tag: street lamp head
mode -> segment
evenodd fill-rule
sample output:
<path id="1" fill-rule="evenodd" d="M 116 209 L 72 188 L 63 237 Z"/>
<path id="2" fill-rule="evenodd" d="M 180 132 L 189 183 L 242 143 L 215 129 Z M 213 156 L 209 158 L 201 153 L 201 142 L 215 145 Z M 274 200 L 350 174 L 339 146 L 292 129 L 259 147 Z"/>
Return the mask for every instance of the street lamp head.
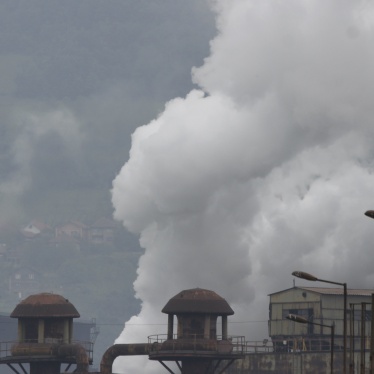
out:
<path id="1" fill-rule="evenodd" d="M 365 212 L 365 215 L 369 217 L 374 219 L 374 210 L 369 210 Z"/>
<path id="2" fill-rule="evenodd" d="M 299 278 L 311 281 L 317 281 L 318 279 L 318 278 L 308 273 L 300 271 L 295 271 L 291 274 Z"/>
<path id="3" fill-rule="evenodd" d="M 286 316 L 286 319 L 288 319 L 295 322 L 300 323 L 306 324 L 309 323 L 308 320 L 300 316 L 292 314 L 290 314 Z"/>
<path id="4" fill-rule="evenodd" d="M 340 283 L 327 280 L 319 279 L 311 274 L 299 271 L 295 271 L 291 273 L 296 277 L 311 281 L 318 281 L 326 283 L 330 283 L 340 285 L 344 287 L 344 305 L 343 312 L 344 310 L 343 325 L 343 337 L 344 335 L 343 344 L 343 348 L 344 352 L 343 357 L 343 374 L 347 374 L 347 367 L 346 363 L 347 359 L 347 342 L 346 344 L 347 336 L 347 283 Z M 330 326 L 325 325 L 309 321 L 299 316 L 290 314 L 286 318 L 296 322 L 314 324 L 322 326 L 331 328 L 331 369 L 330 373 L 333 374 L 333 358 L 334 336 L 335 330 L 334 323 Z M 374 211 L 368 211 L 364 214 L 374 219 Z"/>

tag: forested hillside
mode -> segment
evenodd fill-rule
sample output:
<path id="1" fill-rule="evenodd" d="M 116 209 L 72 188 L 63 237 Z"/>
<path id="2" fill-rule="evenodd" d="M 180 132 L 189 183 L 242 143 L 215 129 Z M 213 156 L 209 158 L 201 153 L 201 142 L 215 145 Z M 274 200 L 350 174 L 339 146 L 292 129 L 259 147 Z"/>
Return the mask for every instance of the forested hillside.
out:
<path id="1" fill-rule="evenodd" d="M 75 305 L 83 320 L 94 318 L 100 331 L 94 348 L 95 362 L 99 361 L 106 348 L 112 344 L 122 330 L 125 321 L 138 312 L 139 308 L 139 301 L 135 299 L 133 285 L 136 275 L 137 264 L 142 252 L 135 237 L 120 228 L 114 242 L 109 244 L 94 244 L 85 242 L 69 241 L 56 243 L 51 237 L 36 236 L 32 239 L 23 237 L 19 230 L 3 229 L 0 236 L 3 249 L 0 259 L 0 310 L 4 313 L 10 313 L 21 299 L 27 297 L 29 293 L 42 292 L 51 292 L 60 294 L 69 299 Z M 24 285 L 20 292 L 14 293 L 12 286 L 12 279 L 26 267 L 28 274 L 32 274 L 29 284 Z M 37 284 L 34 288 L 26 289 L 33 283 Z"/>

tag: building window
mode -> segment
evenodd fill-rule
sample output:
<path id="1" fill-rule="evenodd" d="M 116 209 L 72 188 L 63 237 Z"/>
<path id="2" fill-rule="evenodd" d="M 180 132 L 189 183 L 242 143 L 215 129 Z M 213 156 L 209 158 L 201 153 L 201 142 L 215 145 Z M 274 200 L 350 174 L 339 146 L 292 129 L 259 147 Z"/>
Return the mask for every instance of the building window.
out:
<path id="1" fill-rule="evenodd" d="M 313 309 L 311 308 L 307 308 L 309 309 L 283 309 L 282 316 L 283 320 L 284 319 L 290 314 L 296 315 L 304 318 L 310 321 L 312 320 L 313 316 Z"/>
<path id="2" fill-rule="evenodd" d="M 284 319 L 290 314 L 299 316 L 305 319 L 310 322 L 313 322 L 313 311 L 312 307 L 307 309 L 283 309 L 282 314 L 283 319 Z M 308 334 L 313 334 L 314 330 L 313 328 L 314 324 L 307 324 L 307 328 Z"/>

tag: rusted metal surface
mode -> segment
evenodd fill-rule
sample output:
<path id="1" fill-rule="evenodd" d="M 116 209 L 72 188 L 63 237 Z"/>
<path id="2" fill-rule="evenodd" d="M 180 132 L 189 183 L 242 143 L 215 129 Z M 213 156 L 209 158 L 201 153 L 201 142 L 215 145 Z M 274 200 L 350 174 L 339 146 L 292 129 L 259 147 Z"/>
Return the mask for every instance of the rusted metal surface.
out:
<path id="1" fill-rule="evenodd" d="M 25 362 L 31 357 L 35 355 L 39 357 L 44 356 L 48 356 L 59 355 L 58 347 L 71 347 L 78 346 L 82 347 L 87 357 L 90 364 L 93 360 L 93 342 L 75 341 L 71 344 L 64 344 L 42 343 L 29 342 L 9 341 L 4 342 L 0 342 L 0 364 L 6 362 L 10 361 L 16 357 L 22 357 Z M 63 349 L 59 352 L 64 352 Z M 65 348 L 70 349 L 72 348 Z"/>
<path id="2" fill-rule="evenodd" d="M 49 356 L 56 355 L 56 350 L 57 346 L 53 344 L 43 343 L 14 343 L 11 348 L 11 356 L 22 356 L 26 357 L 31 356 Z"/>
<path id="3" fill-rule="evenodd" d="M 163 313 L 170 314 L 204 313 L 205 314 L 232 315 L 234 314 L 234 312 L 225 299 L 220 296 L 213 291 L 197 288 L 191 289 L 182 291 L 172 298 L 168 302 L 162 310 Z"/>
<path id="4" fill-rule="evenodd" d="M 177 357 L 205 357 L 236 358 L 243 357 L 245 348 L 245 340 L 243 336 L 229 336 L 228 339 L 221 339 L 221 337 L 217 337 L 217 339 L 205 339 L 199 336 L 195 336 L 188 338 L 178 339 L 175 335 L 174 339 L 167 339 L 167 335 L 153 335 L 148 337 L 149 347 L 149 358 L 154 360 L 165 359 L 173 360 Z"/>
<path id="5" fill-rule="evenodd" d="M 21 318 L 58 317 L 78 318 L 80 315 L 74 306 L 69 300 L 58 294 L 44 293 L 32 295 L 19 303 L 10 315 L 13 318 Z"/>
<path id="6" fill-rule="evenodd" d="M 84 374 L 88 373 L 89 363 L 89 358 L 86 349 L 82 345 L 78 344 L 64 344 L 58 346 L 57 355 L 59 357 L 74 357 L 76 362 L 76 372 Z"/>
<path id="7" fill-rule="evenodd" d="M 149 351 L 149 344 L 145 343 L 140 343 L 136 344 L 116 344 L 108 348 L 102 357 L 100 365 L 100 373 L 104 374 L 108 374 L 112 373 L 112 367 L 114 360 L 118 357 L 123 356 L 144 355 L 148 355 Z"/>
<path id="8" fill-rule="evenodd" d="M 88 372 L 90 363 L 92 363 L 92 348 L 88 348 L 84 345 L 79 343 L 69 344 L 34 343 L 2 342 L 0 344 L 0 364 L 5 364 L 10 365 L 17 364 L 22 365 L 28 362 L 33 369 L 34 373 L 40 373 L 44 374 L 48 373 L 55 374 L 59 374 L 60 363 L 76 364 L 76 372 L 84 374 Z"/>
<path id="9" fill-rule="evenodd" d="M 167 302 L 162 312 L 168 314 L 168 332 L 164 340 L 158 335 L 149 337 L 151 350 L 149 354 L 149 359 L 159 361 L 169 372 L 173 373 L 164 362 L 169 361 L 179 362 L 182 374 L 222 373 L 225 368 L 230 366 L 234 360 L 242 357 L 245 343 L 244 337 L 229 337 L 227 332 L 228 316 L 234 313 L 226 300 L 211 290 L 195 288 L 182 291 Z M 221 326 L 222 336 L 217 336 L 217 317 L 221 317 Z M 173 334 L 173 320 L 175 315 L 178 319 L 177 328 L 177 334 Z"/>
<path id="10" fill-rule="evenodd" d="M 163 309 L 163 313 L 169 314 L 168 333 L 162 336 L 158 335 L 150 336 L 147 344 L 115 344 L 104 353 L 100 366 L 101 374 L 107 374 L 111 373 L 113 361 L 119 356 L 138 355 L 149 355 L 149 359 L 159 361 L 168 371 L 172 373 L 164 361 L 176 361 L 184 374 L 195 374 L 206 373 L 208 368 L 210 373 L 217 372 L 220 363 L 225 361 L 226 368 L 236 359 L 242 357 L 245 344 L 244 337 L 227 337 L 227 316 L 235 313 L 224 299 L 212 291 L 198 288 L 182 291 L 170 300 Z M 218 316 L 222 316 L 222 336 L 220 340 L 216 333 L 216 322 Z M 175 313 L 178 318 L 178 334 L 173 336 L 172 331 L 173 327 L 172 318 Z"/>
<path id="11" fill-rule="evenodd" d="M 72 319 L 80 316 L 76 309 L 69 301 L 60 295 L 49 293 L 40 293 L 42 294 L 31 295 L 23 301 L 19 303 L 12 313 L 10 317 L 14 318 L 18 318 L 18 333 L 19 341 L 5 344 L 5 351 L 3 348 L 5 343 L 0 343 L 0 364 L 6 364 L 16 372 L 12 365 L 17 364 L 21 366 L 25 363 L 28 363 L 30 368 L 30 374 L 59 374 L 61 363 L 76 364 L 76 372 L 83 374 L 88 373 L 89 365 L 92 360 L 92 345 L 88 350 L 86 346 L 76 343 L 71 343 L 72 333 Z"/>

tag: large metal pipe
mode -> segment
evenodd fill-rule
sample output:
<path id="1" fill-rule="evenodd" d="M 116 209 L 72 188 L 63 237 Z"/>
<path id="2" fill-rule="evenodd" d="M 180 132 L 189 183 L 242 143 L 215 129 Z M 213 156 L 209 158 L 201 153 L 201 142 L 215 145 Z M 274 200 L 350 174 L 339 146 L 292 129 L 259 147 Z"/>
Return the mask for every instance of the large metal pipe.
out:
<path id="1" fill-rule="evenodd" d="M 58 346 L 57 355 L 60 357 L 72 356 L 75 357 L 77 366 L 75 372 L 82 374 L 84 374 L 88 373 L 89 365 L 89 360 L 86 349 L 81 345 L 79 344 L 64 344 Z"/>
<path id="2" fill-rule="evenodd" d="M 116 344 L 108 348 L 102 357 L 100 365 L 100 374 L 112 374 L 112 367 L 114 360 L 118 357 L 122 356 L 141 355 L 149 355 L 149 343 L 139 343 L 137 344 Z"/>

